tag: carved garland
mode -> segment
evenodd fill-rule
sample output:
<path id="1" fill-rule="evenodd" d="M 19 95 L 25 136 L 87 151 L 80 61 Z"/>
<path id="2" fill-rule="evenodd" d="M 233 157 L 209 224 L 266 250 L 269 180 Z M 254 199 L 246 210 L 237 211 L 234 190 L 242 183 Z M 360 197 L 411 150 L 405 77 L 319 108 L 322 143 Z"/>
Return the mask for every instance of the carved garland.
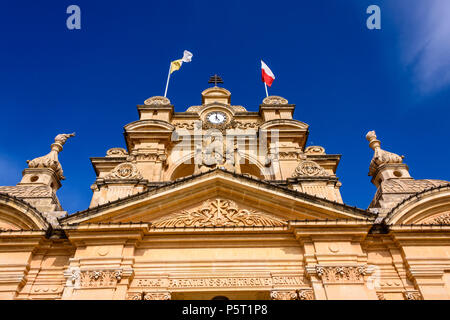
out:
<path id="1" fill-rule="evenodd" d="M 286 224 L 285 222 L 277 218 L 266 215 L 262 213 L 258 213 L 253 210 L 239 209 L 235 202 L 230 200 L 216 199 L 214 200 L 206 200 L 200 208 L 190 211 L 182 211 L 182 212 L 154 222 L 153 225 L 157 227 L 212 227 L 235 226 L 282 226 Z"/>

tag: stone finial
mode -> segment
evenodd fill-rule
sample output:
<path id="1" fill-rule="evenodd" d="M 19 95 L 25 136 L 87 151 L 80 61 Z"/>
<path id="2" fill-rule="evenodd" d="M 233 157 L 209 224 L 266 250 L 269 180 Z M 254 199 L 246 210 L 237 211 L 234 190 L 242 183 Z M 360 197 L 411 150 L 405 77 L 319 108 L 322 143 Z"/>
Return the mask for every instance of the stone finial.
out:
<path id="1" fill-rule="evenodd" d="M 70 134 L 59 134 L 55 137 L 55 141 L 51 146 L 51 151 L 47 155 L 30 160 L 27 161 L 29 168 L 49 168 L 54 170 L 58 179 L 63 180 L 65 179 L 61 165 L 58 159 L 58 153 L 63 150 L 63 146 L 66 142 L 68 138 L 75 136 L 75 132 Z"/>
<path id="2" fill-rule="evenodd" d="M 379 167 L 385 164 L 401 164 L 403 160 L 404 156 L 400 156 L 394 153 L 389 152 L 384 150 L 380 148 L 381 142 L 377 138 L 375 131 L 369 131 L 366 136 L 366 138 L 369 142 L 369 147 L 374 150 L 374 155 L 371 161 L 369 168 L 369 176 L 373 176 L 376 172 Z"/>

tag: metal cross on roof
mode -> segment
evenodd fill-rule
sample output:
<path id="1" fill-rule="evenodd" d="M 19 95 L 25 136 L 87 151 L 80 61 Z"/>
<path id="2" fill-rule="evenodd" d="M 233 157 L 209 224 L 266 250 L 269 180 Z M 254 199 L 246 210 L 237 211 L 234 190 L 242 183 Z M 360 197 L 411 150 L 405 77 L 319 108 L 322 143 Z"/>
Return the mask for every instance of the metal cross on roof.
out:
<path id="1" fill-rule="evenodd" d="M 221 77 L 216 74 L 213 76 L 211 76 L 208 82 L 209 83 L 214 83 L 215 87 L 219 83 L 223 84 L 224 83 Z"/>

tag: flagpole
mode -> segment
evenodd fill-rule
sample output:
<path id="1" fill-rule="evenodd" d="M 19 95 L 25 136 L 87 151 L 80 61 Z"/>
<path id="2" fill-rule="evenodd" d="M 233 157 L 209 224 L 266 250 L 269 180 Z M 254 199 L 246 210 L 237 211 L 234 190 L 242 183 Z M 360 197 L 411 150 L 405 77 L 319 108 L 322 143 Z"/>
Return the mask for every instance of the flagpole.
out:
<path id="1" fill-rule="evenodd" d="M 267 84 L 264 82 L 265 85 L 266 97 L 268 97 L 268 93 Z"/>
<path id="2" fill-rule="evenodd" d="M 164 97 L 166 97 L 169 83 L 171 72 L 170 74 L 171 66 L 171 62 L 169 65 L 169 69 L 168 76 L 165 89 Z"/>

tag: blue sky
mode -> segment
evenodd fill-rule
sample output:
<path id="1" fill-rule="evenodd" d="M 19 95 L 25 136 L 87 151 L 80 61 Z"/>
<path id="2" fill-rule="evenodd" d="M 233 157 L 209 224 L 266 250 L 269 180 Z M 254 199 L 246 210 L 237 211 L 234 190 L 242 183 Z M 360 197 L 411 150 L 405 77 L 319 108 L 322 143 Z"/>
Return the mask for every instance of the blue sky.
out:
<path id="1" fill-rule="evenodd" d="M 76 131 L 77 135 L 66 144 L 60 158 L 67 179 L 57 194 L 68 213 L 87 208 L 92 194 L 90 186 L 96 178 L 88 157 L 103 156 L 110 147 L 124 147 L 123 126 L 138 119 L 136 106 L 152 95 L 163 95 L 169 61 L 181 58 L 184 48 L 195 54 L 192 62 L 173 74 L 168 95 L 178 112 L 201 102 L 200 92 L 207 87 L 209 76 L 216 73 L 224 77 L 224 87 L 232 91 L 232 103 L 256 112 L 265 94 L 260 78 L 260 58 L 264 59 L 277 77 L 269 93 L 283 96 L 296 105 L 295 118 L 310 125 L 309 145 L 322 145 L 329 154 L 343 154 L 337 175 L 343 183 L 341 190 L 344 202 L 366 209 L 376 191 L 367 174 L 372 153 L 365 138 L 366 131 L 375 129 L 384 149 L 404 155 L 412 177 L 450 180 L 448 141 L 450 137 L 448 127 L 450 90 L 450 0 L 398 0 L 232 1 L 101 1 L 2 1 L 0 8 L 0 104 L 2 115 L 0 130 L 0 185 L 14 185 L 19 182 L 27 160 L 46 154 L 56 134 Z M 66 9 L 71 3 L 81 7 L 81 30 L 67 30 L 66 25 Z M 368 30 L 366 9 L 371 3 L 381 7 L 381 30 Z"/>

